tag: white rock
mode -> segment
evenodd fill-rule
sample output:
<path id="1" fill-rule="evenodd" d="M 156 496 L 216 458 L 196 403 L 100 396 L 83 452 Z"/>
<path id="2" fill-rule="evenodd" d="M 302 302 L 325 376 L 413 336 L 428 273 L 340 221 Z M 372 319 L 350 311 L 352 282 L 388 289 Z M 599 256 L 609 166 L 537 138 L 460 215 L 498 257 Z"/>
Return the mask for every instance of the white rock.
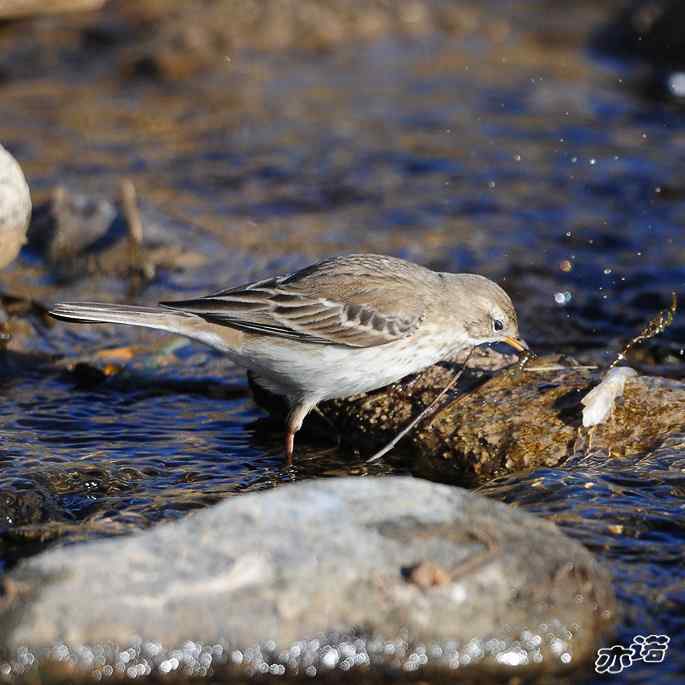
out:
<path id="1" fill-rule="evenodd" d="M 32 207 L 29 188 L 21 168 L 14 158 L 0 144 L 0 269 L 4 268 L 15 259 L 26 240 L 26 234 L 30 221 Z"/>
<path id="2" fill-rule="evenodd" d="M 638 376 L 636 371 L 628 366 L 610 369 L 599 384 L 588 393 L 581 401 L 584 406 L 583 413 L 583 427 L 589 427 L 603 423 L 613 410 L 616 399 L 623 395 L 626 378 Z"/>

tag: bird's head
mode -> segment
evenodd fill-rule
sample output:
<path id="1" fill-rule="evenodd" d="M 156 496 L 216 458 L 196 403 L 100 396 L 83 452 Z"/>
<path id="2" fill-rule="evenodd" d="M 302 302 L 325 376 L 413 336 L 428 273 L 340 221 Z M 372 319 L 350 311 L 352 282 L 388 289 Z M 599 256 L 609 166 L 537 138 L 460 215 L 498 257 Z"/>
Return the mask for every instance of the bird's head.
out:
<path id="1" fill-rule="evenodd" d="M 475 346 L 490 343 L 504 343 L 519 352 L 528 352 L 528 344 L 520 337 L 516 312 L 513 303 L 505 291 L 494 282 L 482 276 L 471 274 L 442 274 L 454 291 L 454 297 L 451 303 L 453 314 L 470 346 Z"/>

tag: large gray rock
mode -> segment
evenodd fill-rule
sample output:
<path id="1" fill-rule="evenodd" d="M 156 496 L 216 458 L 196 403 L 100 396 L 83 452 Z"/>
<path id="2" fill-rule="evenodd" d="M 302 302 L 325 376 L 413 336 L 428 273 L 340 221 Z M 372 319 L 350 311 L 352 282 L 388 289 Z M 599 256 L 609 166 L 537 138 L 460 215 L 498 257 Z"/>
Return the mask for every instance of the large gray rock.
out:
<path id="1" fill-rule="evenodd" d="M 459 668 L 480 674 L 508 668 L 518 674 L 566 670 L 591 658 L 613 620 L 614 602 L 608 578 L 586 549 L 566 537 L 553 524 L 466 491 L 413 478 L 348 478 L 301 483 L 266 492 L 240 496 L 176 522 L 132 536 L 52 550 L 24 562 L 5 578 L 5 596 L 0 598 L 0 636 L 5 662 L 0 658 L 0 674 L 51 662 L 103 672 L 136 668 L 138 675 L 175 669 L 199 674 L 214 669 L 300 673 L 358 666 L 432 671 Z"/>

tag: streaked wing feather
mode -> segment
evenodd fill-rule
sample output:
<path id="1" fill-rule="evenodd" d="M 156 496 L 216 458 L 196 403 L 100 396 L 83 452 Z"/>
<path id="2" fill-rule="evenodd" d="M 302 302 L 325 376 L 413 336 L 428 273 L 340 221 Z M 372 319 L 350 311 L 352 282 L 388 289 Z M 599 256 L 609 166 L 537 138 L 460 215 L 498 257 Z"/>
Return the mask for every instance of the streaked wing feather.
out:
<path id="1" fill-rule="evenodd" d="M 412 334 L 419 327 L 424 311 L 424 302 L 415 295 L 415 285 L 410 279 L 398 277 L 397 273 L 383 274 L 370 269 L 368 273 L 328 273 L 325 262 L 317 265 L 323 272 L 321 279 L 313 266 L 294 274 L 267 279 L 236 288 L 221 291 L 209 296 L 192 300 L 161 303 L 168 307 L 194 313 L 214 323 L 248 331 L 316 344 L 368 347 L 384 344 Z M 398 312 L 398 302 L 402 302 L 402 312 Z"/>

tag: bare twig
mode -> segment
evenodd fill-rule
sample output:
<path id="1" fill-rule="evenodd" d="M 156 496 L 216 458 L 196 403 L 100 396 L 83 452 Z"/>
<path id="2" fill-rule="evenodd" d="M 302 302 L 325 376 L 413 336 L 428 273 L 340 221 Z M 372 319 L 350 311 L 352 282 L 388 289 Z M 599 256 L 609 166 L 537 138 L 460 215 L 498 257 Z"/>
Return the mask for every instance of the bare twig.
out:
<path id="1" fill-rule="evenodd" d="M 124 214 L 127 222 L 130 239 L 134 245 L 141 246 L 143 242 L 143 228 L 137 203 L 137 196 L 134 184 L 130 179 L 126 178 L 121 181 L 120 189 Z"/>
<path id="2" fill-rule="evenodd" d="M 130 259 L 133 273 L 145 280 L 149 280 L 154 277 L 154 267 L 146 262 L 143 250 L 144 231 L 137 200 L 136 188 L 130 179 L 126 178 L 121 181 L 120 189 L 122 206 L 128 229 L 130 249 Z M 140 284 L 136 283 L 133 287 L 134 291 Z"/>
<path id="3" fill-rule="evenodd" d="M 527 372 L 538 372 L 540 373 L 554 371 L 558 371 L 595 370 L 600 367 L 593 365 L 566 366 L 559 364 L 553 364 L 548 366 L 538 367 L 527 367 L 523 370 Z"/>
<path id="4" fill-rule="evenodd" d="M 618 363 L 624 359 L 626 354 L 632 347 L 641 342 L 645 341 L 662 333 L 672 322 L 677 309 L 677 296 L 675 292 L 672 292 L 672 301 L 671 306 L 667 309 L 661 310 L 647 325 L 641 332 L 628 343 L 610 366 L 610 369 L 615 367 Z"/>
<path id="5" fill-rule="evenodd" d="M 461 377 L 472 354 L 475 348 L 471 348 L 468 355 L 464 361 L 462 367 L 454 377 L 440 392 L 433 401 L 394 438 L 385 446 L 366 461 L 366 463 L 372 463 L 378 461 L 386 454 L 393 449 L 396 444 L 404 437 L 413 430 L 416 426 L 437 409 L 437 405 L 440 401 L 457 383 Z"/>

